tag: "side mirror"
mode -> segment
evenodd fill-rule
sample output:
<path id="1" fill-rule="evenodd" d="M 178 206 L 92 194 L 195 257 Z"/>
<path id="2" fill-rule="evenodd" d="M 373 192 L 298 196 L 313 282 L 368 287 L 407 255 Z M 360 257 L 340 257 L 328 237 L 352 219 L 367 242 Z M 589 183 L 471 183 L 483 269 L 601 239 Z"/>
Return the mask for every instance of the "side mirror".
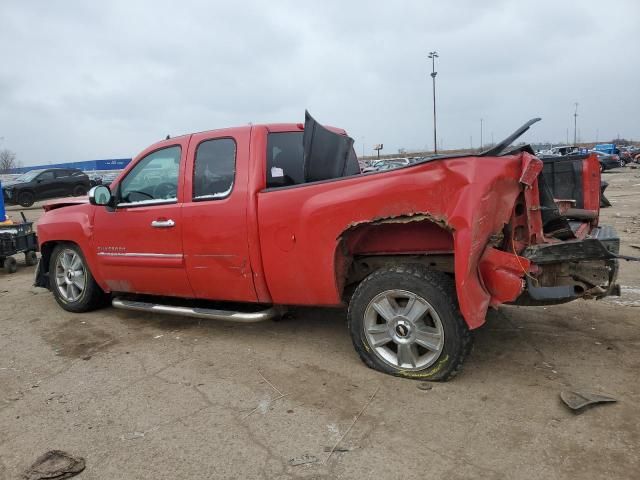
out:
<path id="1" fill-rule="evenodd" d="M 105 206 L 111 204 L 112 195 L 110 189 L 106 186 L 102 185 L 98 185 L 91 188 L 88 193 L 89 202 L 93 205 L 101 205 Z"/>

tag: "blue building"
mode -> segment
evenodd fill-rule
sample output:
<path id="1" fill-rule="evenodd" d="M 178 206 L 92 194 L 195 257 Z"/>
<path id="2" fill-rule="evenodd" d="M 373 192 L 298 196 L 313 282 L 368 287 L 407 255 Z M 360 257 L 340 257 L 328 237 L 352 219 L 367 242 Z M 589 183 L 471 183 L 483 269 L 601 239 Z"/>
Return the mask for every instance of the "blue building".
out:
<path id="1" fill-rule="evenodd" d="M 113 159 L 93 160 L 74 162 L 51 164 L 32 166 L 28 166 L 11 169 L 8 173 L 16 174 L 23 173 L 31 170 L 53 168 L 76 168 L 84 171 L 121 170 L 127 166 L 131 160 L 129 157 L 124 159 Z"/>

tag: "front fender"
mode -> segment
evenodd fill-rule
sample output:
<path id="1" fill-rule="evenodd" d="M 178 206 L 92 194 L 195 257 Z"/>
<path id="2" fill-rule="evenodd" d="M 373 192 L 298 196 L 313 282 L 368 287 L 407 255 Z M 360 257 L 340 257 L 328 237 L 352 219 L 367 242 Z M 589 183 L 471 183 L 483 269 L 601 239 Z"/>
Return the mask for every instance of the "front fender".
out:
<path id="1" fill-rule="evenodd" d="M 81 250 L 94 279 L 105 292 L 109 292 L 108 286 L 102 280 L 96 255 L 92 247 L 93 235 L 93 226 L 94 206 L 87 204 L 81 204 L 48 211 L 41 217 L 37 224 L 38 243 L 42 253 L 42 259 L 38 268 L 37 276 L 47 275 L 49 268 L 49 258 L 54 246 L 58 243 L 67 242 L 76 244 Z M 43 282 L 36 277 L 36 285 Z"/>

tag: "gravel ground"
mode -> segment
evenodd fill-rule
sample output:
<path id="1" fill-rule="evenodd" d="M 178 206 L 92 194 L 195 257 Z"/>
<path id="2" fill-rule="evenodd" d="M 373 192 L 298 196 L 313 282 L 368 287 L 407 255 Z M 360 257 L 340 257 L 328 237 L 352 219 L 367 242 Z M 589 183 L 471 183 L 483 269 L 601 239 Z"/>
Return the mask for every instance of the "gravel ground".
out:
<path id="1" fill-rule="evenodd" d="M 77 479 L 295 478 L 341 478 L 554 479 L 637 478 L 640 470 L 640 384 L 640 264 L 623 263 L 620 278 L 623 297 L 543 308 L 505 307 L 490 313 L 487 324 L 476 333 L 476 345 L 461 375 L 451 382 L 431 384 L 431 390 L 419 390 L 420 382 L 390 377 L 365 368 L 354 352 L 346 328 L 344 310 L 300 309 L 290 319 L 253 325 L 237 325 L 117 311 L 112 308 L 77 316 L 61 310 L 48 292 L 31 287 L 33 267 L 25 267 L 21 258 L 17 274 L 0 276 L 0 479 L 16 479 L 40 454 L 56 448 L 86 458 L 86 469 Z M 602 222 L 616 225 L 622 239 L 622 254 L 640 255 L 632 244 L 640 245 L 640 170 L 627 169 L 605 174 L 613 207 L 602 211 Z M 619 402 L 597 407 L 575 416 L 559 400 L 560 390 L 581 389 L 613 395 Z M 336 452 L 327 460 L 329 450 L 346 433 Z M 42 210 L 35 208 L 24 212 L 34 220 Z M 351 430 L 347 430 L 364 406 L 368 405 Z"/>

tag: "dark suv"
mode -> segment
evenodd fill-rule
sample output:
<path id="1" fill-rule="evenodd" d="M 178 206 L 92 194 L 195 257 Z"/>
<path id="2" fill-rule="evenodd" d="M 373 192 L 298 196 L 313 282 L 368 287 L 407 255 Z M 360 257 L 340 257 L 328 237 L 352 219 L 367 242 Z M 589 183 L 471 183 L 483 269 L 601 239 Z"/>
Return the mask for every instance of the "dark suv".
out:
<path id="1" fill-rule="evenodd" d="M 81 170 L 69 168 L 53 168 L 33 170 L 23 174 L 11 181 L 3 183 L 3 194 L 6 203 L 19 204 L 24 207 L 30 207 L 35 201 L 59 197 L 86 195 L 90 185 L 89 177 Z"/>

